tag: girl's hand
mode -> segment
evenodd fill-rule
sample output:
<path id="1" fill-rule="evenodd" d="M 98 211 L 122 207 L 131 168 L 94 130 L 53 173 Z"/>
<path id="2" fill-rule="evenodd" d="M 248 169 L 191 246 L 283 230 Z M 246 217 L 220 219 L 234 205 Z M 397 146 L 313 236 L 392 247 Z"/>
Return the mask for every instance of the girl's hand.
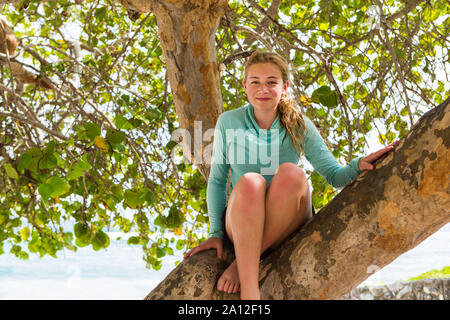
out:
<path id="1" fill-rule="evenodd" d="M 211 237 L 203 242 L 201 244 L 187 252 L 184 256 L 184 259 L 191 256 L 196 254 L 199 252 L 210 249 L 216 249 L 217 251 L 217 255 L 219 259 L 222 259 L 223 251 L 223 240 L 220 238 L 215 237 Z"/>
<path id="2" fill-rule="evenodd" d="M 375 168 L 374 167 L 372 163 L 379 159 L 381 156 L 388 152 L 392 150 L 399 141 L 400 140 L 397 140 L 392 143 L 386 147 L 368 155 L 368 156 L 365 157 L 360 159 L 358 163 L 358 166 L 360 170 L 372 170 Z"/>

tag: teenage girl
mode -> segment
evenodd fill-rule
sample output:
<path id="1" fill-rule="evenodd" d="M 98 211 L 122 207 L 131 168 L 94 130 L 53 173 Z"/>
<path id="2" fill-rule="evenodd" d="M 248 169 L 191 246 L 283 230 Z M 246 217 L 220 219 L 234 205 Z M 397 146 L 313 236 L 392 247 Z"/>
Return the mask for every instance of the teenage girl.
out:
<path id="1" fill-rule="evenodd" d="M 249 102 L 246 106 L 221 114 L 216 125 L 212 160 L 207 189 L 207 201 L 210 224 L 209 238 L 205 241 L 185 254 L 185 258 L 207 249 L 217 249 L 218 258 L 222 258 L 224 241 L 229 242 L 234 246 L 235 259 L 219 278 L 217 285 L 218 290 L 233 293 L 240 291 L 241 299 L 260 299 L 259 281 L 259 266 L 261 254 L 267 250 L 277 246 L 312 217 L 314 211 L 306 175 L 298 165 L 302 153 L 319 174 L 335 187 L 342 187 L 352 181 L 364 170 L 372 170 L 374 161 L 393 148 L 397 141 L 386 147 L 367 156 L 354 159 L 346 166 L 341 166 L 328 149 L 314 124 L 301 113 L 295 101 L 286 97 L 289 84 L 289 69 L 287 63 L 279 54 L 257 50 L 248 59 L 244 68 L 243 86 Z M 226 193 L 229 169 L 231 169 L 232 190 L 227 204 Z"/>

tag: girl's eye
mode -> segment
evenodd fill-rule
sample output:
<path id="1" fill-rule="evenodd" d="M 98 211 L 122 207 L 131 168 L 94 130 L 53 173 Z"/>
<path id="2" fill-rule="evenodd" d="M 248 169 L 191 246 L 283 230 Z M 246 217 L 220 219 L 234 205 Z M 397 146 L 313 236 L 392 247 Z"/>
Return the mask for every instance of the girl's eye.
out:
<path id="1" fill-rule="evenodd" d="M 266 83 L 269 84 L 267 85 L 274 86 L 278 84 L 276 81 L 270 81 Z M 254 85 L 258 85 L 260 84 L 259 81 L 252 81 L 251 84 Z"/>

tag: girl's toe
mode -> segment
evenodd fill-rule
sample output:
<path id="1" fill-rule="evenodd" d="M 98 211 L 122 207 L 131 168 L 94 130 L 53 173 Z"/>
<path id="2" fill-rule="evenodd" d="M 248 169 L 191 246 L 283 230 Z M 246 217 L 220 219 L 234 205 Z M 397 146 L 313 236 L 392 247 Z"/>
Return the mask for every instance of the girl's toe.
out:
<path id="1" fill-rule="evenodd" d="M 217 289 L 220 291 L 224 291 L 224 281 L 221 279 L 219 279 L 217 285 Z"/>

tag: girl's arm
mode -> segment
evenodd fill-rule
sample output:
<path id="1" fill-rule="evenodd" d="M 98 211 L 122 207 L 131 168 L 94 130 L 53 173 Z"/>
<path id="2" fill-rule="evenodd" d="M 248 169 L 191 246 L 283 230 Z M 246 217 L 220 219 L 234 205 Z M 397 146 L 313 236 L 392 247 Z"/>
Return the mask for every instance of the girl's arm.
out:
<path id="1" fill-rule="evenodd" d="M 359 157 L 354 159 L 346 166 L 342 166 L 337 160 L 328 148 L 318 130 L 309 118 L 304 117 L 306 128 L 304 138 L 304 145 L 305 157 L 312 165 L 317 172 L 331 185 L 336 188 L 342 187 L 344 186 L 353 180 L 362 172 L 358 165 L 359 160 L 364 157 Z"/>
<path id="2" fill-rule="evenodd" d="M 354 159 L 346 166 L 341 166 L 326 145 L 315 125 L 305 116 L 305 122 L 306 128 L 304 146 L 305 152 L 305 156 L 319 174 L 326 179 L 326 181 L 334 187 L 338 188 L 344 186 L 355 179 L 363 170 L 373 170 L 374 168 L 373 163 L 383 155 L 393 149 L 398 142 L 398 140 L 388 146 L 381 149 L 364 157 L 358 157 Z"/>
<path id="3" fill-rule="evenodd" d="M 224 231 L 222 228 L 222 218 L 223 212 L 226 206 L 226 191 L 228 174 L 230 166 L 226 161 L 226 148 L 224 127 L 220 116 L 216 125 L 214 139 L 210 173 L 207 186 L 207 205 L 210 224 L 209 239 L 187 252 L 184 256 L 185 259 L 207 249 L 216 249 L 218 258 L 221 259 L 223 254 L 223 239 Z"/>
<path id="4" fill-rule="evenodd" d="M 222 221 L 222 217 L 226 204 L 228 175 L 230 166 L 227 162 L 226 142 L 225 140 L 226 136 L 223 124 L 223 118 L 221 114 L 216 125 L 214 139 L 213 150 L 210 173 L 207 188 L 207 203 L 210 226 L 209 237 L 214 237 L 223 238 Z"/>
<path id="5" fill-rule="evenodd" d="M 363 158 L 361 158 L 358 164 L 360 170 L 371 170 L 375 169 L 373 163 L 386 153 L 394 149 L 396 144 L 400 141 L 398 140 L 397 140 L 392 143 L 386 147 L 383 148 L 375 152 L 374 152 Z"/>

